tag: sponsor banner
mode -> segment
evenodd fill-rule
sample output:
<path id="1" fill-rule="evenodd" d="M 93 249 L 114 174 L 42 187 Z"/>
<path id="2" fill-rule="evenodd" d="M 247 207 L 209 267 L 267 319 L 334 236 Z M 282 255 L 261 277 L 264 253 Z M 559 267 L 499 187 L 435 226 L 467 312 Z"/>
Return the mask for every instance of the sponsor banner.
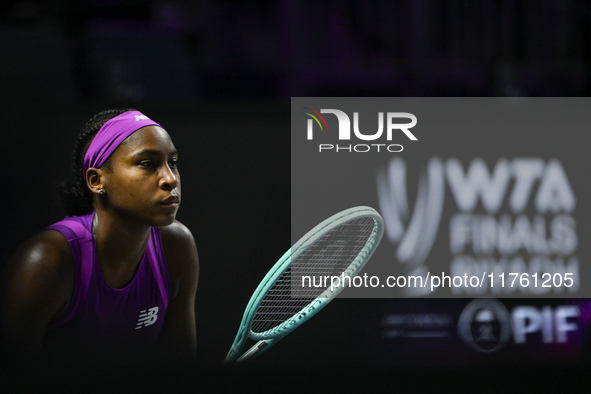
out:
<path id="1" fill-rule="evenodd" d="M 510 300 L 478 298 L 470 300 L 422 300 L 404 300 L 381 304 L 381 321 L 372 323 L 376 337 L 380 329 L 380 344 L 375 343 L 375 348 L 383 349 L 380 354 L 384 364 L 395 363 L 401 359 L 414 364 L 431 364 L 460 365 L 469 363 L 484 364 L 523 364 L 570 362 L 588 357 L 588 321 L 587 317 L 588 301 L 584 302 L 564 299 L 514 299 Z"/>
<path id="2" fill-rule="evenodd" d="M 591 142 L 588 131 L 591 103 L 590 98 L 291 98 L 291 230 L 294 243 L 317 223 L 337 212 L 355 206 L 371 206 L 381 214 L 385 223 L 385 233 L 380 246 L 362 272 L 350 280 L 330 271 L 321 277 L 305 278 L 291 286 L 325 287 L 336 286 L 346 279 L 349 287 L 340 297 L 363 298 L 430 297 L 528 297 L 591 297 L 590 243 L 585 241 L 590 234 L 591 210 L 586 202 L 591 190 L 586 174 L 589 158 L 586 151 Z"/>

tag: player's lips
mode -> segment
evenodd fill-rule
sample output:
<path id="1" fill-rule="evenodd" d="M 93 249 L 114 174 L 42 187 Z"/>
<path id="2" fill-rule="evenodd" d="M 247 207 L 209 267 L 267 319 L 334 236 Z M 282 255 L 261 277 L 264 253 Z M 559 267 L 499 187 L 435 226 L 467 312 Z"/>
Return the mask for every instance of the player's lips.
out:
<path id="1" fill-rule="evenodd" d="M 172 196 L 164 200 L 159 204 L 164 205 L 168 205 L 166 206 L 174 205 L 178 205 L 180 201 L 180 198 L 177 196 Z"/>

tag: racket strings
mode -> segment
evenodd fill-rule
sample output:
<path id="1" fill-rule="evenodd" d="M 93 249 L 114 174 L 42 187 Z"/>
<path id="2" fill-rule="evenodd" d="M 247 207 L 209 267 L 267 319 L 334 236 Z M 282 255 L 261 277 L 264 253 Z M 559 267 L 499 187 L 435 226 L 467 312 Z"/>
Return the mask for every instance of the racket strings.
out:
<path id="1" fill-rule="evenodd" d="M 357 271 L 359 267 L 353 264 L 358 256 L 363 256 L 364 248 L 376 240 L 371 237 L 375 236 L 376 221 L 371 217 L 360 217 L 341 224 L 332 229 L 317 239 L 296 257 L 268 291 L 256 312 L 251 325 L 251 331 L 255 333 L 261 333 L 275 328 L 302 311 L 331 286 L 331 277 L 342 277 L 344 272 L 352 277 Z M 356 263 L 361 264 L 361 259 Z"/>

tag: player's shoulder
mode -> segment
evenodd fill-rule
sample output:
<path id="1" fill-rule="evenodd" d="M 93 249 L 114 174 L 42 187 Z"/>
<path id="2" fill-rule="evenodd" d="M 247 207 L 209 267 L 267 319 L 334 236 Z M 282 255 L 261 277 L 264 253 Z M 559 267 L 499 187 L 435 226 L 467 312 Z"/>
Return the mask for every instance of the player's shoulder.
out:
<path id="1" fill-rule="evenodd" d="M 69 244 L 66 238 L 60 232 L 53 230 L 43 230 L 28 239 L 18 247 L 13 256 L 13 258 L 31 266 L 36 266 L 40 265 L 43 267 L 50 268 L 53 266 L 64 266 L 73 260 Z"/>
<path id="2" fill-rule="evenodd" d="M 172 224 L 161 228 L 162 245 L 169 274 L 173 288 L 173 294 L 178 294 L 178 289 L 183 287 L 181 284 L 191 287 L 198 281 L 199 271 L 199 262 L 196 244 L 191 232 L 186 226 L 176 221 Z"/>
<path id="3" fill-rule="evenodd" d="M 67 239 L 60 233 L 54 230 L 44 230 L 28 239 L 17 248 L 13 254 L 7 266 L 8 271 L 25 281 L 38 282 L 46 281 L 50 282 L 54 281 L 59 283 L 62 280 L 70 281 L 73 276 L 74 269 L 72 253 Z"/>
<path id="4" fill-rule="evenodd" d="M 186 226 L 179 222 L 175 221 L 171 225 L 167 226 L 161 227 L 161 231 L 162 243 L 167 262 L 177 265 L 178 264 L 192 264 L 189 262 L 197 260 L 197 249 L 194 238 L 190 230 Z"/>
<path id="5" fill-rule="evenodd" d="M 167 226 L 160 227 L 163 238 L 167 237 L 168 239 L 173 240 L 192 240 L 193 238 L 191 231 L 183 224 L 175 220 L 173 223 Z"/>
<path id="6" fill-rule="evenodd" d="M 181 248 L 181 249 L 193 247 L 195 246 L 195 242 L 193 236 L 191 232 L 186 226 L 179 222 L 175 221 L 170 225 L 161 227 L 161 234 L 162 240 L 164 247 L 177 248 Z"/>

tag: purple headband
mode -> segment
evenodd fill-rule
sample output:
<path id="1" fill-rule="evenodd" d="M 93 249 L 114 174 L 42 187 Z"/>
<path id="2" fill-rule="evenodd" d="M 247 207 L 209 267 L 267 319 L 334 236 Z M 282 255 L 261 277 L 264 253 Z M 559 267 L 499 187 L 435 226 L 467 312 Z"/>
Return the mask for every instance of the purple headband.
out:
<path id="1" fill-rule="evenodd" d="M 83 176 L 86 177 L 86 171 L 90 168 L 100 168 L 120 144 L 128 137 L 136 131 L 144 127 L 152 125 L 162 127 L 138 111 L 128 111 L 111 119 L 104 124 L 93 139 L 85 155 L 83 165 Z"/>

